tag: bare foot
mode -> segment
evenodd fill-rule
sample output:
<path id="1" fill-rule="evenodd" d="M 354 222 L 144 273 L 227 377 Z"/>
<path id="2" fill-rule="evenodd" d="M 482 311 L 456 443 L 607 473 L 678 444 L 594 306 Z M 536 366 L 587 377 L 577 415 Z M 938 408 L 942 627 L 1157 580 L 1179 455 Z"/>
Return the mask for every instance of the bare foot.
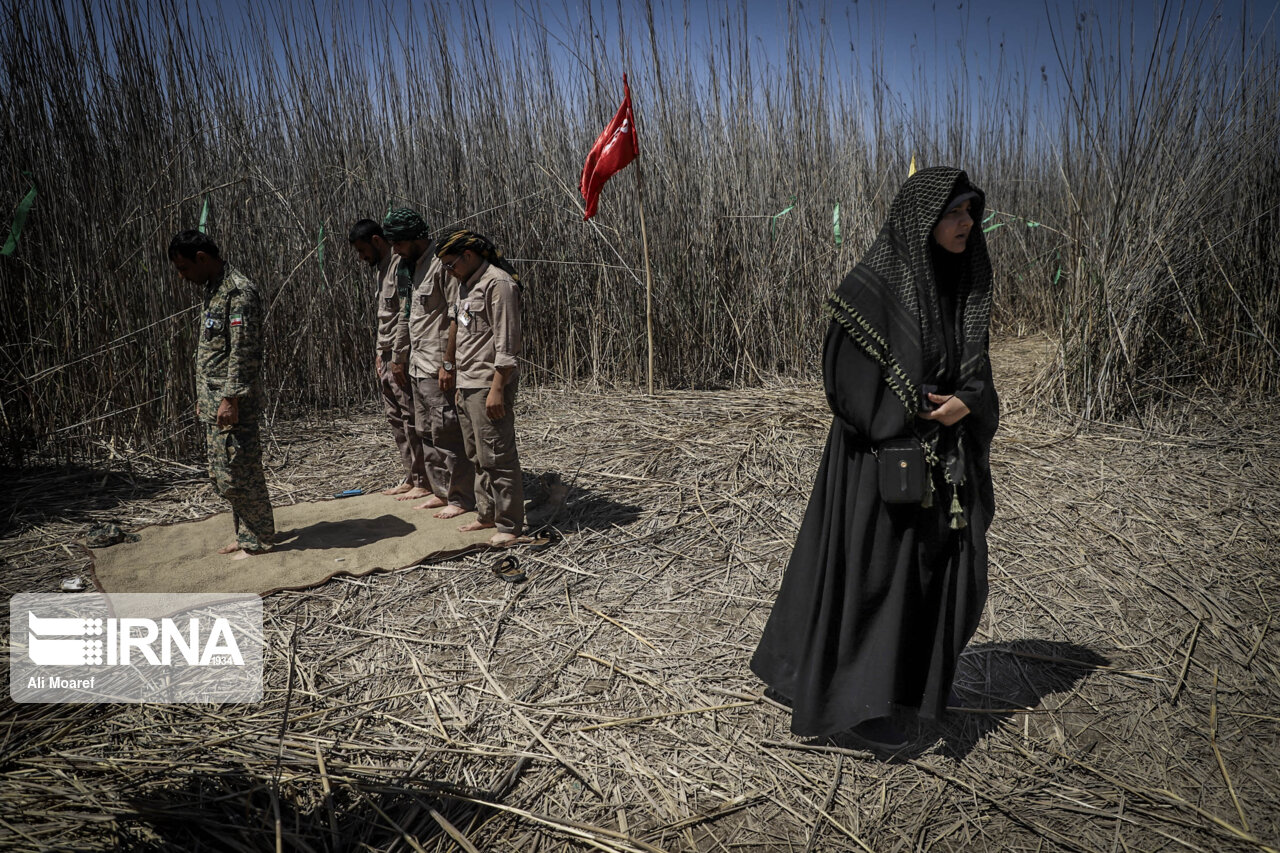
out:
<path id="1" fill-rule="evenodd" d="M 218 549 L 217 553 L 221 555 L 228 555 L 240 550 L 239 543 L 233 542 Z"/>
<path id="2" fill-rule="evenodd" d="M 253 556 L 257 556 L 268 552 L 264 550 L 251 550 L 239 549 L 232 558 L 234 560 L 242 560 Z"/>
<path id="3" fill-rule="evenodd" d="M 410 484 L 406 482 L 394 487 L 382 491 L 381 494 L 386 495 L 399 495 L 408 491 L 412 488 Z"/>
<path id="4" fill-rule="evenodd" d="M 487 542 L 491 545 L 500 547 L 513 544 L 517 541 L 517 537 L 513 534 L 500 532 L 493 535 Z"/>
<path id="5" fill-rule="evenodd" d="M 434 494 L 422 503 L 411 508 L 416 509 L 433 509 L 445 506 L 446 502 Z"/>
<path id="6" fill-rule="evenodd" d="M 432 496 L 430 490 L 420 487 L 412 487 L 412 488 L 396 497 L 396 500 L 403 501 L 415 500 L 427 496 Z"/>
<path id="7" fill-rule="evenodd" d="M 471 532 L 486 529 L 490 529 L 496 527 L 495 523 L 491 521 L 485 522 L 478 519 L 463 525 L 457 529 L 461 532 Z"/>
<path id="8" fill-rule="evenodd" d="M 459 506 L 448 504 L 441 511 L 434 514 L 434 517 L 442 519 L 448 519 L 456 517 L 466 513 L 468 511 Z"/>

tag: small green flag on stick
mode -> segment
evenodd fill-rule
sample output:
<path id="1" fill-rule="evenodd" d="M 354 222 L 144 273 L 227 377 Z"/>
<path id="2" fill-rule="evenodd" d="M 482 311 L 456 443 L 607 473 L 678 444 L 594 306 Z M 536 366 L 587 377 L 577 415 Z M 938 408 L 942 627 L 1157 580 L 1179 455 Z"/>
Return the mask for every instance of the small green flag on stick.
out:
<path id="1" fill-rule="evenodd" d="M 781 217 L 787 214 L 793 210 L 795 206 L 796 196 L 791 196 L 791 205 L 773 216 L 771 222 L 771 240 L 776 238 L 776 230 L 777 220 Z"/>
<path id="2" fill-rule="evenodd" d="M 198 229 L 200 233 L 206 233 L 206 227 L 209 210 L 209 200 L 207 194 L 203 203 L 202 211 L 199 220 Z"/>
<path id="3" fill-rule="evenodd" d="M 0 256 L 12 256 L 17 246 L 18 240 L 25 224 L 26 219 L 37 195 L 37 190 L 33 180 L 32 187 L 16 208 L 10 233 L 6 242 L 0 252 Z M 23 175 L 31 180 L 31 173 L 24 171 Z"/>

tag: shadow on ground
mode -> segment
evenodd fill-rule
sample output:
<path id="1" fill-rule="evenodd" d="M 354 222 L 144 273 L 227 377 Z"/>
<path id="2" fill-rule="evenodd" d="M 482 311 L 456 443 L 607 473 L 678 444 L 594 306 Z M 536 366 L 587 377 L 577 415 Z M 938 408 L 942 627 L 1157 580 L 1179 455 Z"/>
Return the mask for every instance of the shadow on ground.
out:
<path id="1" fill-rule="evenodd" d="M 116 815 L 117 844 L 127 849 L 142 851 L 197 850 L 320 850 L 392 849 L 407 843 L 417 850 L 451 830 L 465 834 L 489 810 L 485 803 L 500 801 L 500 792 L 466 790 L 440 780 L 396 773 L 384 781 L 372 778 L 353 784 L 336 780 L 323 787 L 317 777 L 299 784 L 299 778 L 277 783 L 270 774 L 252 775 L 242 770 L 201 770 L 175 776 L 127 801 L 132 811 Z"/>
<path id="2" fill-rule="evenodd" d="M 963 651 L 953 685 L 953 697 L 959 704 L 950 703 L 944 719 L 936 723 L 914 720 L 914 713 L 904 713 L 897 722 L 914 738 L 906 748 L 890 754 L 871 749 L 852 732 L 843 732 L 814 743 L 876 754 L 880 758 L 893 762 L 906 761 L 920 756 L 942 741 L 941 753 L 958 761 L 962 760 L 989 734 L 999 728 L 1016 714 L 1037 708 L 1050 696 L 1069 691 L 1094 669 L 1109 664 L 1109 660 L 1093 650 L 1076 644 L 1032 639 L 1020 639 L 1008 642 L 975 644 Z"/>
<path id="3" fill-rule="evenodd" d="M 641 507 L 614 501 L 602 493 L 587 489 L 576 487 L 570 489 L 565 509 L 561 512 L 557 526 L 563 529 L 601 532 L 632 523 L 640 517 L 642 511 Z"/>
<path id="4" fill-rule="evenodd" d="M 526 530 L 533 531 L 545 526 L 553 526 L 563 531 L 606 531 L 614 527 L 628 524 L 638 519 L 642 513 L 640 507 L 615 501 L 601 493 L 576 485 L 574 477 L 569 477 L 567 484 L 557 471 L 538 472 L 525 470 L 523 474 L 523 484 L 526 501 Z"/>
<path id="5" fill-rule="evenodd" d="M 933 733 L 940 733 L 944 741 L 943 753 L 959 760 L 967 756 L 982 739 L 1016 714 L 1040 706 L 1048 697 L 1071 690 L 1092 671 L 1111 662 L 1094 650 L 1077 644 L 1033 639 L 1029 638 L 997 643 L 982 643 L 971 646 L 962 654 L 954 683 L 954 692 L 961 703 L 961 709 L 950 712 Z"/>
<path id="6" fill-rule="evenodd" d="M 417 528 L 412 524 L 394 515 L 387 514 L 376 518 L 358 518 L 321 522 L 300 528 L 277 532 L 273 551 L 316 550 L 359 547 L 382 540 L 407 536 L 416 532 Z"/>
<path id="7" fill-rule="evenodd" d="M 4 496 L 0 500 L 0 537 L 15 535 L 28 528 L 50 520 L 80 522 L 101 521 L 101 513 L 140 499 L 147 499 L 175 485 L 173 479 L 146 475 L 136 472 L 75 464 L 37 466 L 25 468 L 0 468 L 0 480 L 5 483 Z"/>

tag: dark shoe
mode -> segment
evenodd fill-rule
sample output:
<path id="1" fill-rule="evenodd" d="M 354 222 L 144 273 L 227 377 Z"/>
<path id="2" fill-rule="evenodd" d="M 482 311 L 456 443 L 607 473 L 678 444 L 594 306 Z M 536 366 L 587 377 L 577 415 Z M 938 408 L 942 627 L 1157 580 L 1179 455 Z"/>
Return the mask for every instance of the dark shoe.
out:
<path id="1" fill-rule="evenodd" d="M 86 546 L 92 549 L 102 549 L 123 542 L 137 542 L 140 538 L 137 534 L 125 533 L 118 523 L 103 523 L 92 525 L 87 533 Z"/>
<path id="2" fill-rule="evenodd" d="M 513 555 L 507 555 L 498 560 L 493 569 L 500 579 L 509 583 L 517 584 L 525 582 L 527 578 L 526 574 L 520 567 L 518 559 Z"/>
<path id="3" fill-rule="evenodd" d="M 858 739 L 877 749 L 889 752 L 894 752 L 905 748 L 910 742 L 906 734 L 894 724 L 891 717 L 879 717 L 859 723 L 850 730 Z"/>

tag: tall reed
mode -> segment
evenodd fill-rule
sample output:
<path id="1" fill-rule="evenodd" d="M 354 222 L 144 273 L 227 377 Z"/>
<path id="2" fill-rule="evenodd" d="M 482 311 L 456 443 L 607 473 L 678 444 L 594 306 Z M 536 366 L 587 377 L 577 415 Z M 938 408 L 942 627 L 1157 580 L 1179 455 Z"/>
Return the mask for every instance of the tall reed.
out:
<path id="1" fill-rule="evenodd" d="M 645 364 L 643 267 L 634 169 L 609 183 L 596 220 L 583 224 L 575 184 L 586 151 L 619 102 L 621 72 L 629 70 L 640 134 L 654 280 L 659 387 L 704 387 L 814 374 L 824 322 L 821 301 L 873 237 L 914 152 L 921 164 L 958 163 L 988 190 L 1001 329 L 1062 334 L 1061 399 L 1090 417 L 1108 417 L 1198 385 L 1280 391 L 1276 268 L 1280 255 L 1280 72 L 1273 29 L 1262 40 L 1193 25 L 1171 4 L 1153 49 L 1140 56 L 1090 17 L 1059 37 L 1063 64 L 1041 76 L 997 52 L 994 83 L 973 84 L 974 70 L 918 71 L 911 92 L 887 87 L 882 51 L 850 55 L 848 24 L 809 23 L 794 9 L 778 65 L 754 50 L 745 7 L 714 8 L 705 33 L 649 4 L 621 25 L 598 6 L 567 8 L 568 36 L 536 4 L 510 21 L 488 18 L 483 2 L 408 4 L 405 20 L 295 5 L 279 20 L 261 10 L 238 22 L 181 0 L 123 0 L 113 4 L 3 1 L 0 84 L 8 99 L 0 121 L 1 202 L 16 203 L 34 179 L 39 195 L 14 257 L 2 258 L 0 433 L 8 456 L 97 454 L 114 445 L 176 455 L 195 448 L 191 362 L 198 292 L 171 273 L 164 250 L 172 233 L 196 224 L 207 199 L 209 234 L 269 294 L 267 387 L 275 417 L 373 400 L 371 281 L 345 243 L 349 223 L 404 203 L 422 210 L 435 230 L 462 225 L 488 233 L 520 266 L 525 283 L 526 375 L 535 382 L 641 383 Z M 842 242 L 832 231 L 838 202 Z"/>

